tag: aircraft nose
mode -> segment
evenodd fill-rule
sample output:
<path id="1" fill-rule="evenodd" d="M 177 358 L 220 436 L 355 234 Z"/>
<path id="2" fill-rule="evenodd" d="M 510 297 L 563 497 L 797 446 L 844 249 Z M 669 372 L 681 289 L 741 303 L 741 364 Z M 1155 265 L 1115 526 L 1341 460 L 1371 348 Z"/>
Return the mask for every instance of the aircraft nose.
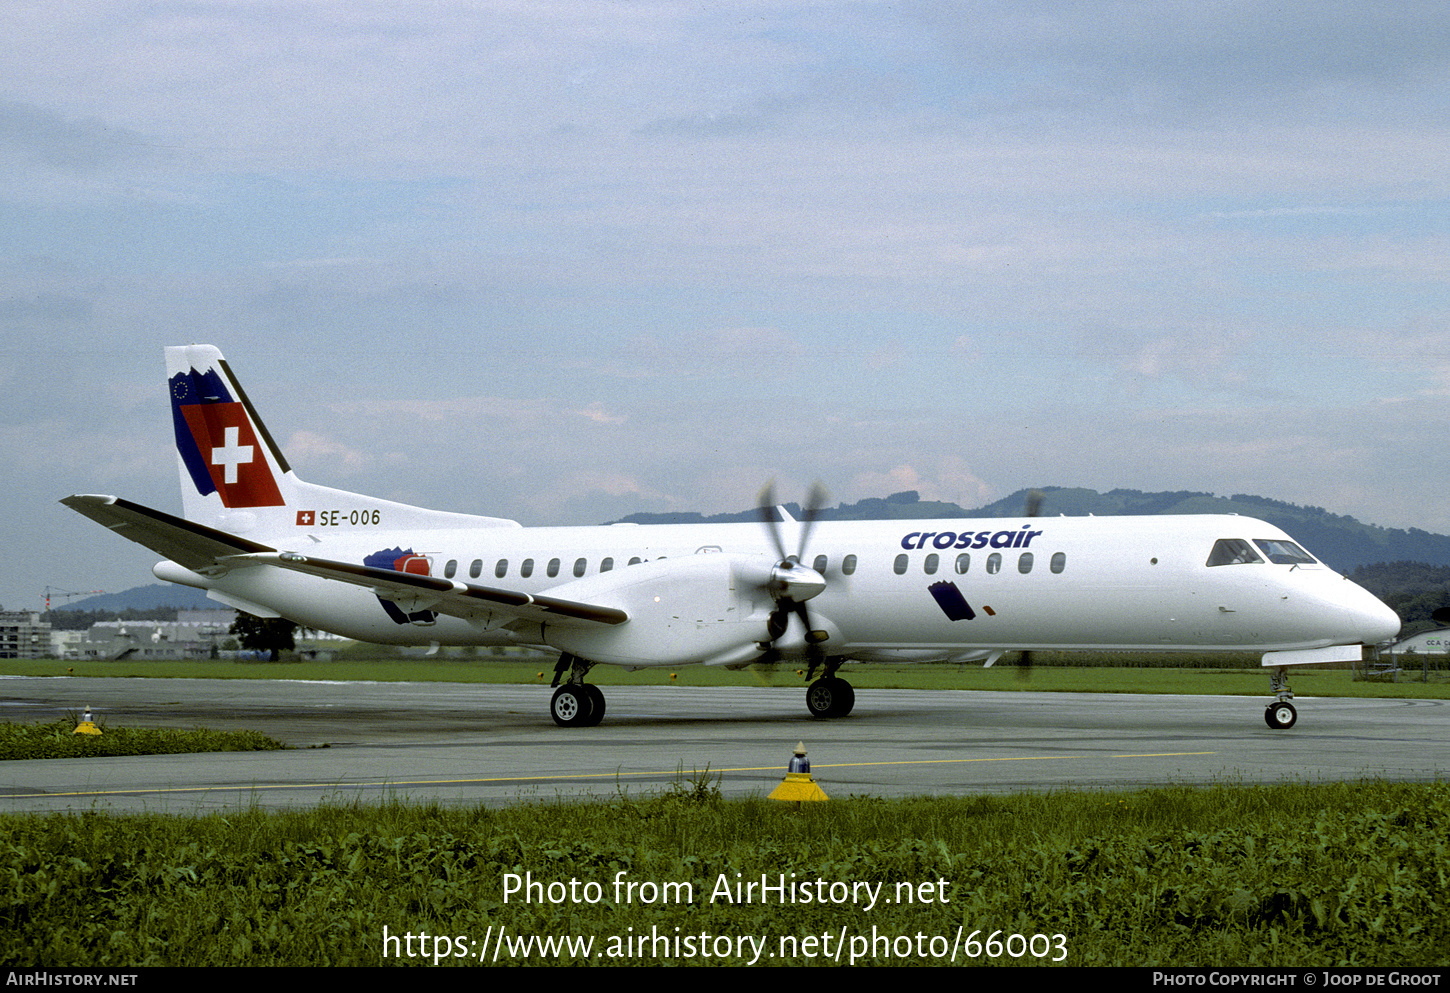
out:
<path id="1" fill-rule="evenodd" d="M 1379 644 L 1393 639 L 1399 632 L 1401 625 L 1398 615 L 1370 592 L 1345 578 L 1332 584 L 1332 597 L 1350 639 L 1368 645 Z"/>
<path id="2" fill-rule="evenodd" d="M 1359 616 L 1359 639 L 1363 644 L 1373 645 L 1392 640 L 1398 635 L 1401 627 L 1401 620 L 1394 611 L 1371 594 L 1365 592 L 1366 603 L 1362 604 L 1357 612 Z"/>

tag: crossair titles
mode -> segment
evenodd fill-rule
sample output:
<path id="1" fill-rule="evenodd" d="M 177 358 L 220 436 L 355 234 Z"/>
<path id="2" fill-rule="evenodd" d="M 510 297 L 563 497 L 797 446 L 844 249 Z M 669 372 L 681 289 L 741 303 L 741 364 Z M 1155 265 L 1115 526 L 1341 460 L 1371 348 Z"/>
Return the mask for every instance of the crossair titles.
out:
<path id="1" fill-rule="evenodd" d="M 930 541 L 931 547 L 943 550 L 951 548 L 960 549 L 979 549 L 988 547 L 996 549 L 1029 547 L 1032 539 L 1044 533 L 1040 530 L 1029 530 L 1032 525 L 1026 524 L 1020 531 L 974 532 L 912 532 L 902 537 L 901 548 L 908 550 L 924 549 Z"/>

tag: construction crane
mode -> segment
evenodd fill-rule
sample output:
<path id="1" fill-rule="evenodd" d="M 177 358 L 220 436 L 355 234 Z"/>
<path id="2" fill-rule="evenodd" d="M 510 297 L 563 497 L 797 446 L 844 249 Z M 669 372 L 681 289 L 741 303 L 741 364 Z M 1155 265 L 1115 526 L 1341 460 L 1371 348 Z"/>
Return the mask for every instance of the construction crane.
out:
<path id="1" fill-rule="evenodd" d="M 74 591 L 64 590 L 57 587 L 46 586 L 44 592 L 44 612 L 49 612 L 51 608 L 51 601 L 53 596 L 62 597 L 67 600 L 77 596 L 87 596 L 106 593 L 104 590 L 84 591 Z"/>

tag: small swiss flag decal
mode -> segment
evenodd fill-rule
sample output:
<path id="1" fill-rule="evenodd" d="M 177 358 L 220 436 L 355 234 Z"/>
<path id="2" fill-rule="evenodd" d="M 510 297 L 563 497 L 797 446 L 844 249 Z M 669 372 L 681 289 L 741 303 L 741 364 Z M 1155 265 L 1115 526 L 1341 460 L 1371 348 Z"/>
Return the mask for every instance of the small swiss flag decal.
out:
<path id="1" fill-rule="evenodd" d="M 296 517 L 296 526 L 315 526 L 315 511 L 307 510 L 298 510 Z"/>

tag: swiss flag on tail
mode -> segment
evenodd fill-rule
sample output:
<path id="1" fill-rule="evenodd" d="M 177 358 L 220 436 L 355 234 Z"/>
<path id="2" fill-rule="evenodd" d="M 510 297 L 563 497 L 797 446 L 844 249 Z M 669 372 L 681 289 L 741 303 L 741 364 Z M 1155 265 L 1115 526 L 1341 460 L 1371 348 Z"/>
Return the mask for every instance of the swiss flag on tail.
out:
<path id="1" fill-rule="evenodd" d="M 224 505 L 229 508 L 280 506 L 284 503 L 261 445 L 252 429 L 243 404 L 236 402 L 184 404 L 179 408 L 194 440 L 202 461 Z"/>

